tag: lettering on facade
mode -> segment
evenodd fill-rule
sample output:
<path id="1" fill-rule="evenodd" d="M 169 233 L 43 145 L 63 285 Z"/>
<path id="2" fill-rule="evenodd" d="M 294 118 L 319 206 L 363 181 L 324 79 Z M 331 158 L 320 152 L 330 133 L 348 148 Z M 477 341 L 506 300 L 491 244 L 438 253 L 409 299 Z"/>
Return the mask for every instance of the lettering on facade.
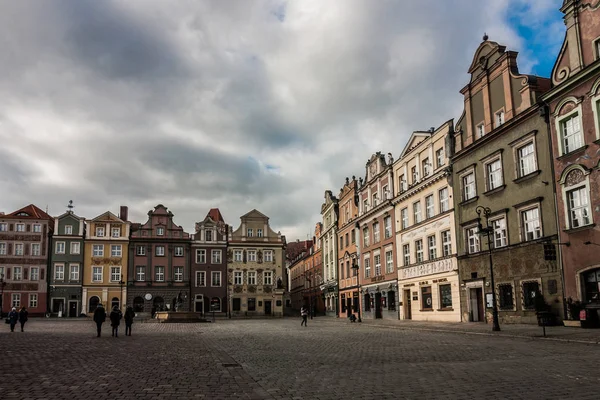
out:
<path id="1" fill-rule="evenodd" d="M 378 276 L 371 278 L 371 282 L 376 282 L 381 281 L 385 279 L 385 276 L 383 275 L 379 275 L 381 276 Z"/>
<path id="2" fill-rule="evenodd" d="M 449 258 L 429 263 L 406 268 L 400 269 L 400 279 L 409 279 L 438 273 L 449 272 L 456 269 L 454 259 Z"/>
<path id="3" fill-rule="evenodd" d="M 435 283 L 442 282 L 446 282 L 449 280 L 446 278 L 442 278 L 434 280 L 431 282 Z"/>

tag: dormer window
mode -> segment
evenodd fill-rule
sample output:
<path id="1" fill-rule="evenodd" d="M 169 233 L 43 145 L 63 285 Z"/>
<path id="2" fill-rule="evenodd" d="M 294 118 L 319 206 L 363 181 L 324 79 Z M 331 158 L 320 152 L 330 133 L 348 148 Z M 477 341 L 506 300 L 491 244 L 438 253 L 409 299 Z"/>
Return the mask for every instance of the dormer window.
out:
<path id="1" fill-rule="evenodd" d="M 247 231 L 247 237 L 253 237 L 253 230 L 252 228 L 248 228 Z"/>
<path id="2" fill-rule="evenodd" d="M 430 159 L 426 158 L 422 161 L 422 165 L 423 175 L 425 177 L 429 176 L 430 172 L 430 167 L 429 160 Z"/>
<path id="3" fill-rule="evenodd" d="M 210 230 L 205 230 L 205 241 L 210 242 L 213 240 L 212 237 L 212 231 Z"/>
<path id="4" fill-rule="evenodd" d="M 120 237 L 121 235 L 121 231 L 120 227 L 115 227 L 117 228 L 112 228 L 111 233 L 111 237 L 116 238 Z"/>
<path id="5" fill-rule="evenodd" d="M 67 235 L 71 235 L 72 233 L 72 227 L 73 229 L 72 225 L 66 225 L 64 228 L 65 234 Z"/>
<path id="6" fill-rule="evenodd" d="M 485 134 L 485 127 L 484 123 L 480 123 L 482 124 L 477 125 L 476 129 L 477 137 L 478 139 L 483 137 Z"/>
<path id="7" fill-rule="evenodd" d="M 503 109 L 495 114 L 495 119 L 496 127 L 498 127 L 505 123 L 505 115 Z"/>
<path id="8" fill-rule="evenodd" d="M 105 235 L 105 231 L 104 227 L 96 227 L 96 236 L 99 237 L 104 237 Z"/>
<path id="9" fill-rule="evenodd" d="M 157 226 L 156 231 L 157 236 L 163 236 L 164 234 L 164 228 L 162 227 L 158 227 Z"/>

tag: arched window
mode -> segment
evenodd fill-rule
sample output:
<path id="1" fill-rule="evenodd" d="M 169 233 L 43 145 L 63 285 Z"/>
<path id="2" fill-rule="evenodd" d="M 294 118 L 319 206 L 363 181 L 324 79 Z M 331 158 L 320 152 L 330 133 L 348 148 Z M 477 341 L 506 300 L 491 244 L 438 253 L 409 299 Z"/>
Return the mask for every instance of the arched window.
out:
<path id="1" fill-rule="evenodd" d="M 144 310 L 144 300 L 142 297 L 138 296 L 139 297 L 135 297 L 133 301 L 133 308 L 135 312 L 143 312 Z"/>
<path id="2" fill-rule="evenodd" d="M 562 189 L 565 217 L 565 225 L 566 229 L 573 229 L 593 224 L 590 196 L 589 170 L 581 165 L 574 164 L 564 169 L 560 182 Z"/>
<path id="3" fill-rule="evenodd" d="M 90 313 L 93 313 L 96 309 L 97 308 L 100 301 L 99 297 L 95 296 L 92 296 L 89 300 L 89 308 L 88 308 Z"/>
<path id="4" fill-rule="evenodd" d="M 120 301 L 118 297 L 113 297 L 111 301 L 111 310 L 114 309 L 115 305 L 119 310 L 120 306 Z"/>

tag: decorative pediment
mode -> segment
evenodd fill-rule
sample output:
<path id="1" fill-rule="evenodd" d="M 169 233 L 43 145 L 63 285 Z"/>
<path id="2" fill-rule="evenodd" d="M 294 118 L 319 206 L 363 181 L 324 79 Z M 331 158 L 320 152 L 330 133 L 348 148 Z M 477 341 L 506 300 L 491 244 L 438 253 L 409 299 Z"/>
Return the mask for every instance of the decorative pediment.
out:
<path id="1" fill-rule="evenodd" d="M 432 135 L 432 132 L 416 131 L 412 133 L 410 138 L 404 148 L 400 156 L 400 159 L 404 158 L 410 151 Z"/>
<path id="2" fill-rule="evenodd" d="M 255 209 L 254 209 L 249 212 L 241 217 L 241 219 L 268 219 L 268 217 L 257 210 Z"/>
<path id="3" fill-rule="evenodd" d="M 470 66 L 467 72 L 475 77 L 479 75 L 479 73 L 485 70 L 495 62 L 505 51 L 506 47 L 492 41 L 484 40 L 477 49 L 474 55 Z M 488 37 L 485 35 L 484 39 Z"/>
<path id="4" fill-rule="evenodd" d="M 98 216 L 91 221 L 95 222 L 117 222 L 124 223 L 124 221 L 119 218 L 111 212 L 109 211 L 108 211 Z"/>

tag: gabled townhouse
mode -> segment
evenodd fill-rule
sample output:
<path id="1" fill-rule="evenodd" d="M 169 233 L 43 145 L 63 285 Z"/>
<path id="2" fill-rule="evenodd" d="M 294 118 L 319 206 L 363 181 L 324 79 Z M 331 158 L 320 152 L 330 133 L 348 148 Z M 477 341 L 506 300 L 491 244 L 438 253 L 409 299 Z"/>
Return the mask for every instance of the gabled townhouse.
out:
<path id="1" fill-rule="evenodd" d="M 285 304 L 287 310 L 289 307 L 290 315 L 297 315 L 304 304 L 304 294 L 306 287 L 306 283 L 304 274 L 306 258 L 309 254 L 309 250 L 313 247 L 313 240 L 302 241 L 298 240 L 295 242 L 291 242 L 287 244 L 285 252 L 288 283 L 289 304 Z"/>
<path id="2" fill-rule="evenodd" d="M 337 271 L 338 249 L 337 242 L 338 220 L 338 201 L 330 190 L 325 190 L 325 201 L 321 207 L 322 222 L 323 230 L 321 234 L 321 243 L 323 267 L 323 282 L 320 287 L 321 291 L 324 293 L 325 299 L 326 315 L 331 316 L 339 316 L 338 301 L 338 278 Z"/>
<path id="3" fill-rule="evenodd" d="M 157 311 L 166 310 L 175 310 L 188 311 L 190 299 L 190 235 L 180 226 L 173 222 L 174 214 L 163 205 L 159 203 L 153 210 L 147 211 L 148 219 L 144 224 L 137 223 L 131 224 L 131 232 L 128 250 L 128 271 L 124 279 L 127 283 L 127 304 L 133 306 L 135 312 L 142 313 L 151 313 L 153 309 Z"/>
<path id="4" fill-rule="evenodd" d="M 555 201 L 549 137 L 540 96 L 550 88 L 550 80 L 541 77 L 519 74 L 516 53 L 485 37 L 475 52 L 469 70 L 470 80 L 461 91 L 464 97 L 464 111 L 455 125 L 452 181 L 463 321 L 494 321 L 493 305 L 496 300 L 500 322 L 536 323 L 536 297 L 541 294 L 556 315 L 562 315 L 562 287 L 560 266 L 556 260 L 545 259 L 545 249 L 556 245 L 558 239 L 555 212 Z"/>
<path id="5" fill-rule="evenodd" d="M 358 197 L 359 214 L 356 221 L 360 234 L 356 239 L 359 243 L 360 260 L 360 285 L 362 292 L 362 300 L 363 306 L 362 319 L 377 319 L 381 318 L 392 319 L 398 319 L 398 277 L 395 262 L 395 233 L 394 208 L 392 201 L 394 190 L 393 167 L 393 159 L 390 153 L 387 160 L 382 152 L 377 152 L 367 161 L 365 179 L 359 178 Z"/>
<path id="6" fill-rule="evenodd" d="M 413 132 L 400 157 L 393 165 L 393 171 L 399 190 L 392 202 L 395 207 L 395 218 L 397 223 L 395 227 L 397 263 L 398 267 L 398 285 L 401 292 L 399 313 L 400 319 L 430 321 L 461 321 L 460 306 L 460 286 L 456 256 L 454 211 L 452 186 L 450 182 L 451 172 L 449 157 L 449 144 L 454 135 L 453 121 L 449 120 L 436 129 Z"/>
<path id="7" fill-rule="evenodd" d="M 304 305 L 310 308 L 312 316 L 323 315 L 327 315 L 326 300 L 326 293 L 332 293 L 323 285 L 324 281 L 324 270 L 322 244 L 322 240 L 323 224 L 318 221 L 315 225 L 313 240 L 309 248 L 305 257 L 304 272 L 305 287 L 304 292 Z"/>
<path id="8" fill-rule="evenodd" d="M 354 313 L 358 319 L 358 313 L 360 305 L 360 299 L 358 275 L 358 266 L 357 237 L 356 221 L 358 217 L 358 183 L 354 175 L 351 180 L 347 177 L 344 185 L 341 189 L 338 197 L 339 215 L 339 228 L 338 233 L 339 237 L 338 241 L 339 245 L 338 254 L 338 267 L 340 302 L 339 306 L 340 316 L 349 317 Z"/>

